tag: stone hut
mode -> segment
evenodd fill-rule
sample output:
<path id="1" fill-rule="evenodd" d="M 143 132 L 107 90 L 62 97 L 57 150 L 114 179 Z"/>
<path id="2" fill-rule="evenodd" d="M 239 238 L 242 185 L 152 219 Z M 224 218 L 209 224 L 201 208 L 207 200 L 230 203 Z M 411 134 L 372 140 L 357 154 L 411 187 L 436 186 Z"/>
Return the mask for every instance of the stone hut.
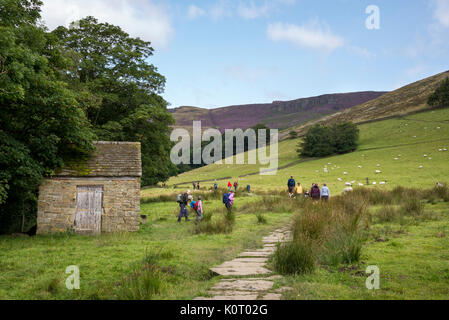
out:
<path id="1" fill-rule="evenodd" d="M 37 228 L 37 234 L 47 234 L 72 230 L 80 234 L 97 234 L 108 232 L 137 231 L 139 227 L 140 207 L 140 180 L 142 173 L 140 143 L 122 142 L 94 142 L 95 150 L 92 156 L 87 160 L 68 165 L 57 171 L 55 175 L 45 180 L 39 189 Z"/>

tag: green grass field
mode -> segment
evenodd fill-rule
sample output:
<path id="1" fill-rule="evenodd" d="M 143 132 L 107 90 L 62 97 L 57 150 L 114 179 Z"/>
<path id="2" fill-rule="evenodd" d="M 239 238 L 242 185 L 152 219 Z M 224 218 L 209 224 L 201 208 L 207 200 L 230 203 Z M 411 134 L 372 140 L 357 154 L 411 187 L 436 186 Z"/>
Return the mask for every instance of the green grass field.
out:
<path id="1" fill-rule="evenodd" d="M 449 152 L 438 151 L 449 147 L 449 109 L 418 114 L 402 119 L 396 119 L 362 125 L 359 149 L 354 153 L 299 163 L 277 172 L 276 176 L 262 176 L 256 175 L 238 179 L 243 189 L 248 182 L 257 195 L 236 198 L 236 222 L 232 233 L 212 235 L 195 234 L 193 222 L 176 223 L 177 205 L 174 198 L 178 192 L 192 187 L 189 183 L 172 190 L 171 185 L 186 181 L 216 179 L 226 176 L 237 176 L 259 171 L 257 165 L 230 166 L 211 165 L 170 179 L 168 188 L 143 189 L 141 213 L 148 215 L 148 222 L 136 233 L 107 234 L 91 237 L 67 234 L 27 238 L 8 236 L 0 236 L 0 299 L 190 299 L 204 294 L 219 278 L 211 275 L 208 269 L 234 257 L 244 250 L 262 247 L 262 236 L 289 222 L 293 213 L 274 210 L 263 212 L 268 224 L 258 224 L 256 214 L 261 210 L 262 190 L 285 190 L 287 180 L 291 174 L 307 188 L 313 182 L 328 183 L 334 196 L 345 188 L 345 182 L 365 183 L 367 178 L 376 184 L 368 187 L 389 190 L 396 186 L 430 188 L 438 181 L 448 181 Z M 351 266 L 344 265 L 337 268 L 318 268 L 311 274 L 299 276 L 287 276 L 277 281 L 278 286 L 288 286 L 293 288 L 282 295 L 285 299 L 446 299 L 449 295 L 449 203 L 440 201 L 424 205 L 429 218 L 419 222 L 406 224 L 389 222 L 375 223 L 371 226 L 372 237 L 363 246 L 361 263 Z M 297 161 L 296 147 L 300 140 L 287 140 L 279 144 L 280 166 Z M 381 290 L 369 291 L 365 288 L 365 268 L 369 265 L 378 265 L 381 273 Z M 72 291 L 65 289 L 66 266 L 79 265 L 81 276 L 81 289 Z M 219 219 L 224 213 L 223 204 L 217 199 L 204 201 L 205 211 L 213 213 L 213 219 Z M 163 195 L 173 197 L 172 201 L 158 199 Z M 212 187 L 211 183 L 202 183 L 203 190 Z M 382 181 L 387 181 L 386 185 L 378 185 Z M 329 173 L 323 172 L 326 165 Z"/>

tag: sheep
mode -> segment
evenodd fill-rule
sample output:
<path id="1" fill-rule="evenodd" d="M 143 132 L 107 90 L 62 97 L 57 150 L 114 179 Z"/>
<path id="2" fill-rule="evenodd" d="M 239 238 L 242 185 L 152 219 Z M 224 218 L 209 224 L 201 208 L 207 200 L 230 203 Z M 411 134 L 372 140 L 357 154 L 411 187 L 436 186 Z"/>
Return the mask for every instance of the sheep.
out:
<path id="1" fill-rule="evenodd" d="M 380 174 L 382 172 L 380 170 L 376 170 L 375 172 L 376 174 Z"/>
<path id="2" fill-rule="evenodd" d="M 358 168 L 362 168 L 361 164 L 360 166 L 359 164 Z"/>
<path id="3" fill-rule="evenodd" d="M 424 153 L 424 157 L 427 157 L 426 153 L 425 155 Z"/>
<path id="4" fill-rule="evenodd" d="M 396 161 L 400 159 L 398 158 L 394 158 L 395 161 L 396 159 Z"/>
<path id="5" fill-rule="evenodd" d="M 350 187 L 353 185 L 351 183 L 347 182 L 346 181 L 345 185 Z"/>
<path id="6" fill-rule="evenodd" d="M 375 185 L 378 183 L 376 182 L 371 183 L 374 185 Z"/>
<path id="7" fill-rule="evenodd" d="M 348 187 L 344 189 L 343 192 L 346 193 L 353 192 L 353 188 L 352 187 Z"/>
<path id="8" fill-rule="evenodd" d="M 336 179 L 340 182 L 343 180 L 340 178 Z"/>
<path id="9" fill-rule="evenodd" d="M 386 182 L 384 181 L 379 183 L 381 184 L 379 185 L 386 185 Z"/>
<path id="10" fill-rule="evenodd" d="M 436 185 L 436 187 L 441 188 L 445 186 L 439 182 L 437 182 Z"/>
<path id="11" fill-rule="evenodd" d="M 365 186 L 361 183 L 359 183 L 357 184 L 361 187 Z"/>
<path id="12" fill-rule="evenodd" d="M 348 175 L 348 173 L 346 172 L 342 173 L 345 175 Z"/>
<path id="13" fill-rule="evenodd" d="M 377 163 L 377 167 L 380 167 L 382 165 L 378 164 Z"/>
<path id="14" fill-rule="evenodd" d="M 424 167 L 421 165 L 420 164 L 419 169 L 422 169 Z"/>

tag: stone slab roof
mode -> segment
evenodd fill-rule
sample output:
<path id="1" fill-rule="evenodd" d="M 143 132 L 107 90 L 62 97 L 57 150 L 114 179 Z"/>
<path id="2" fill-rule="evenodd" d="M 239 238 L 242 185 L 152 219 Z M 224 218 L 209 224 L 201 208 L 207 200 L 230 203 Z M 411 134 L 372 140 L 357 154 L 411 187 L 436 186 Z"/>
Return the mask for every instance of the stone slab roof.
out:
<path id="1" fill-rule="evenodd" d="M 66 177 L 141 177 L 142 173 L 141 160 L 141 146 L 139 142 L 113 142 L 99 141 L 93 143 L 95 147 L 95 151 L 89 159 L 85 161 L 79 161 L 72 163 L 66 164 L 63 168 L 56 172 L 55 177 Z"/>

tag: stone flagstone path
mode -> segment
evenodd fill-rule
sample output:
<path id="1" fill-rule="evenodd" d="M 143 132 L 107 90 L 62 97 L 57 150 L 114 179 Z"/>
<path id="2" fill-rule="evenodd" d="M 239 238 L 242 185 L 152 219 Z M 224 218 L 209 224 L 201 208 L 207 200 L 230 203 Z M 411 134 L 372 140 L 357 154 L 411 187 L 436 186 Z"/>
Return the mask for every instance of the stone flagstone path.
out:
<path id="1" fill-rule="evenodd" d="M 274 231 L 270 235 L 263 238 L 264 248 L 260 249 L 242 252 L 234 259 L 211 269 L 212 272 L 225 277 L 206 293 L 212 296 L 211 298 L 202 297 L 198 297 L 193 300 L 280 300 L 283 291 L 291 288 L 286 287 L 275 290 L 272 289 L 275 280 L 282 277 L 277 275 L 272 275 L 272 272 L 266 268 L 266 264 L 270 255 L 274 253 L 277 243 L 291 240 L 291 232 L 286 227 Z"/>

